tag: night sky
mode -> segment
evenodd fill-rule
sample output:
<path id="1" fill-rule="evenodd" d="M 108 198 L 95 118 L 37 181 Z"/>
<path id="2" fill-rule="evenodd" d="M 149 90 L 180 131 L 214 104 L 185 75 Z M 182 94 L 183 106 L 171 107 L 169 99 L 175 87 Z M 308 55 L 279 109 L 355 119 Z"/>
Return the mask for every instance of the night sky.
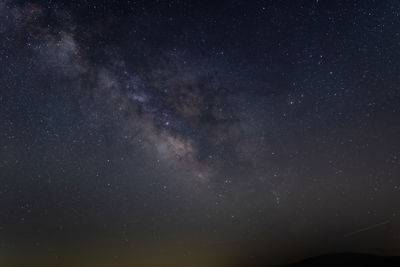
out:
<path id="1" fill-rule="evenodd" d="M 0 0 L 0 249 L 9 251 L 21 247 L 32 249 L 60 247 L 57 258 L 65 249 L 66 244 L 113 244 L 113 252 L 142 249 L 151 254 L 173 249 L 179 258 L 201 250 L 208 256 L 214 253 L 225 259 L 268 256 L 268 263 L 278 263 L 331 252 L 360 252 L 400 255 L 400 2 L 395 0 L 357 1 L 314 0 L 310 1 L 179 1 L 56 0 L 42 1 Z"/>

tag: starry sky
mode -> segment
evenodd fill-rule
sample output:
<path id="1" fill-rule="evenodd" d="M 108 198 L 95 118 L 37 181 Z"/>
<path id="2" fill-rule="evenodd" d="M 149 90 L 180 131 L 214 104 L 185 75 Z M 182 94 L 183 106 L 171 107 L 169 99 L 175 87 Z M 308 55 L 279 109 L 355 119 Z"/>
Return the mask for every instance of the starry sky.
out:
<path id="1" fill-rule="evenodd" d="M 282 263 L 291 258 L 345 251 L 400 255 L 400 111 L 400 2 L 394 0 L 376 1 L 284 1 L 240 0 L 224 1 L 54 0 L 44 1 L 0 0 L 0 235 L 2 248 L 24 243 L 38 248 L 44 244 L 61 244 L 114 239 L 128 247 L 167 247 L 173 243 L 184 243 L 186 252 L 197 245 L 223 251 L 234 247 L 246 257 L 262 253 L 270 255 L 269 262 Z"/>

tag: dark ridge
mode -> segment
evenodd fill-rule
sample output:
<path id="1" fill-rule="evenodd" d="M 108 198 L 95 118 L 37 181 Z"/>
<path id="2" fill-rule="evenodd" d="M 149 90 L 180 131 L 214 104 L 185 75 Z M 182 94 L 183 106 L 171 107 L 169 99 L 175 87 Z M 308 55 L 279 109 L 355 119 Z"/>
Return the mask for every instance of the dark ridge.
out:
<path id="1" fill-rule="evenodd" d="M 400 266 L 400 257 L 388 256 L 380 256 L 367 254 L 349 253 L 343 253 L 339 254 L 325 255 L 311 258 L 292 264 L 286 266 Z"/>
<path id="2" fill-rule="evenodd" d="M 282 266 L 286 267 L 311 266 L 370 266 L 400 266 L 400 257 L 394 256 L 380 256 L 368 254 L 354 253 L 339 253 L 337 254 L 333 254 L 318 256 L 310 258 L 305 259 L 298 262 Z M 247 264 L 239 265 L 240 267 L 245 266 L 253 267 L 257 267 L 276 266 L 272 265 L 267 261 L 263 262 L 259 261 Z"/>

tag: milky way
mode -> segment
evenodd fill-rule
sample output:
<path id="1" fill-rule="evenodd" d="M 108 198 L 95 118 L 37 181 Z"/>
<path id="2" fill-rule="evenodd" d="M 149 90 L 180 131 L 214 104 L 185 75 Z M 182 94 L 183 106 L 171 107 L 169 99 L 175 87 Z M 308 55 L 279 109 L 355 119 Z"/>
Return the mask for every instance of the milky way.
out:
<path id="1" fill-rule="evenodd" d="M 171 235 L 177 239 L 200 236 L 213 243 L 242 240 L 275 252 L 296 240 L 291 249 L 301 246 L 312 249 L 320 244 L 332 243 L 324 250 L 359 249 L 400 252 L 392 246 L 399 240 L 398 204 L 400 200 L 399 85 L 399 4 L 394 1 L 356 1 L 284 3 L 273 1 L 203 3 L 172 1 L 14 1 L 0 0 L 0 80 L 1 86 L 0 105 L 0 169 L 1 175 L 0 232 L 9 243 L 28 236 L 40 240 L 93 231 L 100 237 L 108 233 L 126 240 L 151 240 Z M 374 229 L 376 236 L 362 236 L 347 247 L 343 245 L 346 235 L 383 221 L 384 226 Z"/>

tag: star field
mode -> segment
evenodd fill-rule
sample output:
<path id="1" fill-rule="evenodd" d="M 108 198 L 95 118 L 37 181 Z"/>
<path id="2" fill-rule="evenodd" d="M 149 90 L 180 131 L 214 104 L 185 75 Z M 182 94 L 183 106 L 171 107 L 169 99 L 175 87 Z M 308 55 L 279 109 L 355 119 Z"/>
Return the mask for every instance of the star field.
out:
<path id="1" fill-rule="evenodd" d="M 196 245 L 243 248 L 244 257 L 256 251 L 271 255 L 271 263 L 285 263 L 293 259 L 330 252 L 366 252 L 399 255 L 400 227 L 399 223 L 400 179 L 400 75 L 400 4 L 396 1 L 174 1 L 25 1 L 0 0 L 0 239 L 3 249 L 26 243 L 38 247 L 93 240 L 100 242 L 111 238 L 127 247 L 185 242 Z"/>

